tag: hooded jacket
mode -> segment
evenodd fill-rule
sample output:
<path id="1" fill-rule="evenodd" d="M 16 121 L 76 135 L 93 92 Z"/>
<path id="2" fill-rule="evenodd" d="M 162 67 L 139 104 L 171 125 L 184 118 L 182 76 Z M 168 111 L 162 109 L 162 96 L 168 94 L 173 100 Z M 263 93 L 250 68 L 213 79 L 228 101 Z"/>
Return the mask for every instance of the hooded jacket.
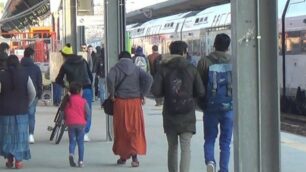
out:
<path id="1" fill-rule="evenodd" d="M 186 70 L 193 75 L 193 82 L 191 82 L 193 90 L 189 93 L 192 98 L 197 98 L 205 95 L 203 84 L 199 74 L 194 66 L 188 62 L 186 58 L 180 55 L 174 55 L 166 55 L 162 57 L 161 65 L 160 69 L 155 76 L 152 88 L 152 92 L 155 97 L 165 97 L 165 101 L 166 100 L 172 97 L 166 97 L 168 95 L 163 91 L 167 91 L 164 88 L 165 79 L 168 73 L 173 69 L 178 68 L 182 70 Z M 163 105 L 163 125 L 165 133 L 175 133 L 179 134 L 184 132 L 188 132 L 195 133 L 196 129 L 195 124 L 196 126 L 195 108 L 187 114 L 173 114 L 169 113 L 167 109 L 167 105 Z"/>
<path id="2" fill-rule="evenodd" d="M 92 81 L 93 79 L 92 74 L 89 68 L 88 64 L 85 59 L 82 58 L 82 56 L 72 55 L 65 58 L 67 59 L 61 67 L 58 75 L 56 78 L 56 82 L 64 87 L 64 77 L 66 74 L 66 78 L 69 83 L 73 82 L 77 82 L 82 83 L 84 89 L 85 88 L 91 88 Z"/>
<path id="3" fill-rule="evenodd" d="M 149 74 L 144 71 L 139 67 L 138 67 L 134 64 L 132 59 L 126 58 L 121 58 L 117 64 L 113 67 L 111 69 L 107 77 L 107 87 L 109 92 L 111 96 L 122 98 L 139 98 L 145 96 L 149 91 L 153 80 L 150 74 Z"/>
<path id="4" fill-rule="evenodd" d="M 37 98 L 41 98 L 43 90 L 42 79 L 42 74 L 40 68 L 39 69 L 38 65 L 34 64 L 34 61 L 29 57 L 23 57 L 21 60 L 21 64 L 24 69 L 25 69 L 26 73 L 30 76 L 35 87 L 36 93 Z"/>

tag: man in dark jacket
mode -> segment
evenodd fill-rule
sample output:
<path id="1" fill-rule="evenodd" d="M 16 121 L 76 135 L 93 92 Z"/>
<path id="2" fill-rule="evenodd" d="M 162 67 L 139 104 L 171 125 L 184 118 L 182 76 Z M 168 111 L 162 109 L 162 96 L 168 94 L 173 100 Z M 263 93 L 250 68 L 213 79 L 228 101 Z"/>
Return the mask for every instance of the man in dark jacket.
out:
<path id="1" fill-rule="evenodd" d="M 92 90 L 92 85 L 93 77 L 87 62 L 86 61 L 82 56 L 74 55 L 70 44 L 68 44 L 60 51 L 65 59 L 64 63 L 61 67 L 58 75 L 56 78 L 56 83 L 57 83 L 62 86 L 65 87 L 64 80 L 65 75 L 69 84 L 72 82 L 77 82 L 82 83 L 83 89 L 83 97 L 86 99 L 91 111 L 93 95 Z M 85 132 L 84 141 L 89 141 L 88 133 L 90 129 L 91 125 L 91 116 L 90 114 L 90 118 L 87 119 L 87 123 L 85 128 Z"/>
<path id="2" fill-rule="evenodd" d="M 106 85 L 105 76 L 105 59 L 104 48 L 102 48 L 100 54 L 100 55 L 97 59 L 97 64 L 96 75 L 98 79 L 98 86 L 100 102 L 101 108 L 104 101 L 105 101 L 106 95 L 105 89 Z M 98 52 L 97 53 L 98 55 Z"/>
<path id="3" fill-rule="evenodd" d="M 33 58 L 34 56 L 34 51 L 31 47 L 27 47 L 24 52 L 24 56 L 21 61 L 21 64 L 27 73 L 31 78 L 33 82 L 36 92 L 36 97 L 32 104 L 30 105 L 28 113 L 29 117 L 29 143 L 33 143 L 32 144 L 35 142 L 34 137 L 35 120 L 36 106 L 39 99 L 41 99 L 42 94 L 43 90 L 42 81 L 42 74 L 40 69 L 38 65 L 34 64 Z"/>
<path id="4" fill-rule="evenodd" d="M 175 41 L 170 44 L 170 56 L 163 56 L 160 69 L 155 76 L 152 88 L 152 92 L 155 97 L 164 97 L 163 116 L 163 122 L 164 132 L 166 133 L 168 142 L 168 168 L 169 172 L 175 172 L 179 171 L 184 172 L 188 172 L 190 164 L 190 143 L 192 135 L 196 132 L 195 102 L 194 98 L 202 96 L 205 94 L 203 85 L 199 74 L 195 67 L 187 61 L 186 57 L 187 49 L 187 44 L 182 41 Z M 177 155 L 178 144 L 177 140 L 179 137 L 181 148 L 181 153 L 180 170 L 178 170 L 178 153 Z M 173 88 L 175 88 L 174 93 L 178 93 L 174 97 Z M 180 72 L 185 77 L 181 78 Z M 177 78 L 175 78 L 175 72 L 177 72 Z M 180 101 L 179 105 L 175 103 Z"/>
<path id="5" fill-rule="evenodd" d="M 230 145 L 232 136 L 233 124 L 233 110 L 231 109 L 224 111 L 225 110 L 220 111 L 221 108 L 212 110 L 213 104 L 209 104 L 207 103 L 209 92 L 208 86 L 209 80 L 209 67 L 213 65 L 226 65 L 230 64 L 230 55 L 226 53 L 230 44 L 230 37 L 225 34 L 218 34 L 215 39 L 214 45 L 215 51 L 210 54 L 206 57 L 201 58 L 199 62 L 197 67 L 202 79 L 207 92 L 204 107 L 203 105 L 204 113 L 204 137 L 205 141 L 204 146 L 205 161 L 207 166 L 207 172 L 216 172 L 216 162 L 214 157 L 215 141 L 218 135 L 218 126 L 220 123 L 220 144 L 219 142 L 221 152 L 220 153 L 220 172 L 229 172 L 228 167 L 230 156 Z M 222 89 L 218 87 L 219 91 Z"/>

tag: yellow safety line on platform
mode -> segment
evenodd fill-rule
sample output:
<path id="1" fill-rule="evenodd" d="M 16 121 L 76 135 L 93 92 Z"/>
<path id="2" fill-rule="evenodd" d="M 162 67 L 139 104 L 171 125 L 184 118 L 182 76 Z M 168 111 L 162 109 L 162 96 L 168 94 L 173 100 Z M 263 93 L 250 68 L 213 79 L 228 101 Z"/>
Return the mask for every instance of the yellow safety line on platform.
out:
<path id="1" fill-rule="evenodd" d="M 304 152 L 306 152 L 306 144 L 290 140 L 291 139 L 282 138 L 281 140 L 281 144 L 285 144 L 285 145 L 295 149 L 300 150 Z"/>

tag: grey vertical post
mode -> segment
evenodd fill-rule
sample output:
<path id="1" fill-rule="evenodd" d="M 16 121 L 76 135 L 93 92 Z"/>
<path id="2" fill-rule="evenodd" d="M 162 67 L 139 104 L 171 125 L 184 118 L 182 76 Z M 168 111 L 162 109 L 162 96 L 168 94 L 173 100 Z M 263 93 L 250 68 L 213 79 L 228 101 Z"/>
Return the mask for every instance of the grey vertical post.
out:
<path id="1" fill-rule="evenodd" d="M 106 71 L 108 72 L 112 66 L 114 66 L 118 60 L 118 55 L 120 51 L 124 50 L 124 43 L 125 21 L 125 1 L 123 0 L 105 0 L 105 49 Z M 108 116 L 106 118 L 106 138 L 107 142 L 112 140 L 113 132 L 113 124 L 112 120 L 113 121 L 112 117 Z"/>
<path id="2" fill-rule="evenodd" d="M 232 0 L 232 24 L 233 26 L 232 33 L 234 76 L 234 103 L 235 119 L 234 142 L 235 172 L 280 172 L 280 127 L 279 104 L 279 97 L 277 65 L 277 0 Z"/>
<path id="3" fill-rule="evenodd" d="M 63 11 L 64 9 L 63 15 L 64 33 L 64 44 L 69 43 L 71 44 L 73 48 L 73 52 L 76 53 L 78 48 L 77 45 L 77 32 L 76 23 L 77 11 L 77 7 L 76 0 L 63 0 Z"/>

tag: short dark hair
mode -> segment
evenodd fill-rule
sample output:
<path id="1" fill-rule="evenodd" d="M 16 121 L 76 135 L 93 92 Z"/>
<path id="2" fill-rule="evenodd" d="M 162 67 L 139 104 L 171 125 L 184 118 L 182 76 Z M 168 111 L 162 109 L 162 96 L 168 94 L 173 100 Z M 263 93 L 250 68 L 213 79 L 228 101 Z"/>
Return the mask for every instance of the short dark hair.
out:
<path id="1" fill-rule="evenodd" d="M 171 43 L 169 47 L 170 51 L 170 54 L 177 54 L 184 55 L 182 54 L 187 53 L 187 48 L 188 46 L 186 42 L 182 41 L 175 41 Z"/>
<path id="2" fill-rule="evenodd" d="M 33 48 L 29 47 L 27 47 L 24 52 L 24 57 L 29 57 L 33 55 L 34 55 L 35 52 Z"/>
<path id="3" fill-rule="evenodd" d="M 82 88 L 82 84 L 78 82 L 71 82 L 69 86 L 69 91 L 72 95 L 75 94 L 79 94 L 80 93 Z"/>
<path id="4" fill-rule="evenodd" d="M 8 55 L 7 64 L 8 66 L 19 67 L 19 63 L 20 65 L 18 57 L 15 55 L 10 55 L 9 57 Z"/>
<path id="5" fill-rule="evenodd" d="M 1 42 L 0 45 L 0 51 L 3 52 L 5 50 L 10 48 L 10 46 L 5 42 Z"/>
<path id="6" fill-rule="evenodd" d="M 158 51 L 158 46 L 157 45 L 153 45 L 152 48 L 153 51 Z"/>
<path id="7" fill-rule="evenodd" d="M 131 58 L 131 54 L 127 51 L 122 51 L 119 55 L 119 59 L 124 58 Z"/>
<path id="8" fill-rule="evenodd" d="M 216 35 L 214 43 L 214 46 L 217 51 L 227 51 L 229 47 L 231 41 L 230 37 L 226 34 L 225 33 L 221 33 L 221 34 Z"/>

